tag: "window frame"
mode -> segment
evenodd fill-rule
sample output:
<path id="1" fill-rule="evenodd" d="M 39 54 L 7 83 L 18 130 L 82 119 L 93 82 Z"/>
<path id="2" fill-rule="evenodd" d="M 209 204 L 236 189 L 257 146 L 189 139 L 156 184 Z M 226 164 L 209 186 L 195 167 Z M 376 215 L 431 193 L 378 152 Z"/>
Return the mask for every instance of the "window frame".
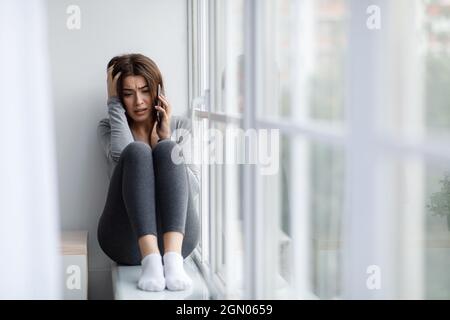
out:
<path id="1" fill-rule="evenodd" d="M 380 167 L 382 159 L 377 154 L 407 156 L 411 155 L 428 160 L 441 159 L 450 160 L 450 148 L 445 142 L 423 137 L 416 139 L 378 132 L 376 126 L 377 116 L 372 113 L 380 103 L 379 96 L 388 91 L 387 84 L 380 71 L 384 53 L 382 37 L 391 31 L 396 12 L 407 9 L 405 3 L 399 5 L 387 0 L 347 0 L 349 11 L 365 13 L 369 6 L 375 4 L 381 7 L 387 25 L 379 31 L 362 30 L 361 25 L 366 25 L 367 14 L 349 15 L 349 41 L 346 88 L 345 117 L 343 125 L 312 121 L 291 121 L 284 119 L 264 118 L 259 111 L 267 102 L 262 98 L 267 91 L 265 82 L 269 76 L 267 67 L 274 56 L 264 48 L 269 48 L 271 38 L 263 31 L 272 1 L 244 0 L 244 31 L 245 55 L 248 59 L 245 68 L 245 109 L 242 115 L 230 114 L 211 110 L 210 101 L 215 101 L 214 89 L 217 85 L 217 79 L 210 76 L 207 87 L 199 88 L 198 66 L 207 65 L 209 73 L 215 75 L 215 42 L 209 32 L 209 43 L 208 64 L 202 64 L 199 58 L 194 35 L 191 61 L 193 77 L 188 78 L 195 83 L 191 87 L 192 115 L 194 119 L 205 119 L 209 122 L 234 123 L 246 128 L 269 129 L 279 129 L 280 133 L 292 138 L 300 137 L 309 141 L 317 141 L 330 145 L 344 148 L 346 163 L 345 205 L 342 226 L 343 241 L 342 284 L 342 298 L 390 298 L 394 296 L 419 298 L 423 296 L 421 267 L 408 270 L 408 276 L 400 279 L 384 291 L 368 291 L 365 285 L 367 277 L 366 267 L 375 261 L 388 265 L 392 262 L 390 254 L 383 254 L 390 240 L 406 249 L 404 239 L 398 239 L 391 235 L 386 236 L 380 232 L 382 226 L 392 228 L 404 235 L 414 231 L 418 242 L 423 237 L 420 212 L 414 212 L 411 224 L 403 225 L 389 219 L 376 204 L 381 202 L 382 189 L 375 176 L 375 171 L 387 175 Z M 272 269 L 264 267 L 265 253 L 260 246 L 268 217 L 259 216 L 261 200 L 265 197 L 261 189 L 254 188 L 259 182 L 255 166 L 246 166 L 243 172 L 244 179 L 243 190 L 244 244 L 246 253 L 244 260 L 245 298 L 255 299 L 267 297 L 274 285 L 267 280 L 267 271 Z M 318 298 L 312 292 L 308 230 L 305 226 L 309 223 L 308 209 L 300 202 L 302 198 L 292 197 L 290 217 L 295 227 L 293 239 L 295 276 L 293 298 Z M 202 204 L 201 213 L 210 216 L 216 202 L 211 192 L 211 177 L 209 169 L 202 165 Z M 217 289 L 217 296 L 226 296 L 225 282 L 214 271 L 217 266 L 204 259 L 197 259 Z M 391 43 L 386 52 L 398 61 L 402 61 L 401 53 L 407 52 L 413 41 L 412 36 L 397 39 L 407 48 L 398 52 Z M 420 263 L 424 253 L 420 250 L 416 253 L 400 256 L 409 264 Z M 213 215 L 209 221 L 209 246 L 210 258 L 216 240 L 211 231 L 217 226 Z M 210 1 L 208 30 L 215 30 L 213 15 L 215 1 Z M 297 11 L 310 0 L 292 0 Z M 417 278 L 419 285 L 411 289 L 407 279 Z M 305 164 L 303 160 L 293 172 L 304 172 Z M 420 174 L 408 181 L 413 184 L 421 183 Z M 190 8 L 197 6 L 203 0 L 189 0 Z M 302 106 L 302 98 L 297 96 L 292 104 Z M 411 86 L 406 92 L 404 88 L 397 88 L 402 95 L 411 91 Z M 300 61 L 296 61 L 293 67 L 301 71 Z M 422 107 L 419 103 L 414 111 L 420 114 Z M 196 25 L 195 11 L 190 23 Z M 303 157 L 298 148 L 294 157 Z M 294 50 L 301 48 L 296 41 L 293 46 Z M 367 210 L 367 203 L 374 204 L 373 208 Z M 361 69 L 365 70 L 366 77 L 361 76 Z M 308 185 L 308 181 L 302 181 L 301 186 Z M 416 57 L 410 57 L 409 64 Z M 408 27 L 404 23 L 402 31 Z M 294 38 L 298 28 L 292 33 Z M 364 62 L 359 57 L 367 57 Z M 229 188 L 225 181 L 225 191 Z"/>

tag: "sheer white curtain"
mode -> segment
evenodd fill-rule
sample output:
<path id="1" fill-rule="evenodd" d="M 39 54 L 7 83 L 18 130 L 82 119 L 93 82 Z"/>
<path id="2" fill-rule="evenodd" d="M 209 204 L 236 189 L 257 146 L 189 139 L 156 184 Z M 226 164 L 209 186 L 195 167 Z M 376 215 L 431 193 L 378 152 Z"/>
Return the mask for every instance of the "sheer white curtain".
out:
<path id="1" fill-rule="evenodd" d="M 21 1 L 13 0 L 1 0 L 0 5 L 0 139 L 1 143 L 0 176 L 0 299 L 57 299 L 61 297 L 60 278 L 60 260 L 58 252 L 58 219 L 57 184 L 50 87 L 45 9 L 45 2 L 40 0 Z"/>

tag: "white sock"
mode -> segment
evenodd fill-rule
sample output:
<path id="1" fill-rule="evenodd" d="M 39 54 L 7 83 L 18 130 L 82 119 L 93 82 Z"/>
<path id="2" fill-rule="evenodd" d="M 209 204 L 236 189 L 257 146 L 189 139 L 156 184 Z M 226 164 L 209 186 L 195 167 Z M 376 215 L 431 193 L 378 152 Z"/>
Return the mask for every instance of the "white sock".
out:
<path id="1" fill-rule="evenodd" d="M 164 290 L 166 285 L 165 281 L 161 255 L 158 253 L 154 253 L 148 255 L 143 258 L 141 263 L 142 269 L 140 278 L 138 282 L 138 286 L 141 290 L 150 291 L 160 291 Z"/>
<path id="2" fill-rule="evenodd" d="M 192 281 L 186 273 L 184 269 L 184 260 L 181 254 L 174 252 L 166 252 L 163 257 L 164 263 L 164 273 L 166 281 L 166 285 L 169 290 L 174 291 L 185 290 L 191 287 Z"/>

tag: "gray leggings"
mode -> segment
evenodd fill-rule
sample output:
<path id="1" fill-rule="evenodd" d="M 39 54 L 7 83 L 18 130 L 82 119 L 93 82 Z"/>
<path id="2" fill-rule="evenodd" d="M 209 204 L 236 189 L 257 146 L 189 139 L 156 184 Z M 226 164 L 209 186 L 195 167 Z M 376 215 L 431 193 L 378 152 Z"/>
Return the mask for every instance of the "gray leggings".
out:
<path id="1" fill-rule="evenodd" d="M 157 235 L 159 249 L 163 254 L 164 250 L 162 235 L 167 232 L 176 231 L 184 234 L 182 249 L 182 254 L 185 258 L 192 253 L 199 241 L 199 221 L 188 183 L 187 169 L 185 164 L 174 164 L 171 158 L 172 148 L 179 148 L 172 140 L 163 140 L 157 144 L 153 151 L 147 144 L 140 142 L 132 142 L 123 150 L 111 178 L 106 203 L 101 217 L 99 221 L 97 234 L 99 243 L 103 251 L 113 260 L 120 264 L 131 265 L 139 265 L 142 259 L 138 244 L 138 238 L 145 235 Z"/>

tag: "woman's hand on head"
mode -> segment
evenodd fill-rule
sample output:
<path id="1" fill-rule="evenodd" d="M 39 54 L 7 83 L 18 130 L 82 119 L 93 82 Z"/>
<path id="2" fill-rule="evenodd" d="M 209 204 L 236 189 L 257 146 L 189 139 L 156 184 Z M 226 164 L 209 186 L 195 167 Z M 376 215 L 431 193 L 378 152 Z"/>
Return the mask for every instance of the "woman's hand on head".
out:
<path id="1" fill-rule="evenodd" d="M 121 72 L 118 72 L 114 78 L 112 76 L 114 65 L 113 65 L 109 67 L 107 71 L 107 83 L 108 99 L 113 97 L 117 97 L 118 96 L 117 89 L 117 82 Z"/>
<path id="2" fill-rule="evenodd" d="M 172 109 L 170 104 L 164 95 L 160 95 L 159 98 L 161 102 L 162 106 L 155 106 L 155 109 L 159 112 L 160 122 L 157 123 L 156 128 L 156 132 L 160 139 L 169 139 L 171 135 L 170 122 L 171 115 Z"/>

